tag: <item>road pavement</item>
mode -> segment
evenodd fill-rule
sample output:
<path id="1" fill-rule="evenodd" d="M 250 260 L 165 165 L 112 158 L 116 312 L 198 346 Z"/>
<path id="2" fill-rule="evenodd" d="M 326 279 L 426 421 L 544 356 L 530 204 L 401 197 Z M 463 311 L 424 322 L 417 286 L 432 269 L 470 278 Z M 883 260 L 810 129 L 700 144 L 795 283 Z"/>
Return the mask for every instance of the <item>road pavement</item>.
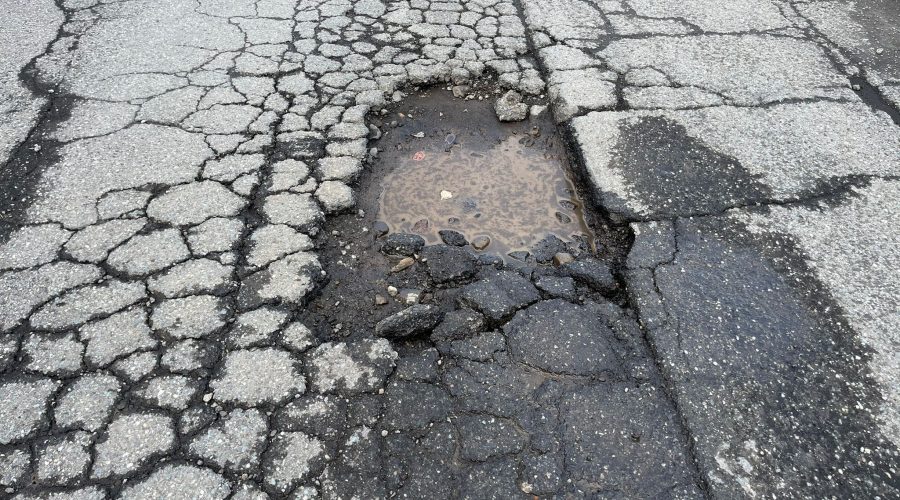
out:
<path id="1" fill-rule="evenodd" d="M 647 0 L 399 0 L 4 1 L 0 30 L 0 440 L 0 495 L 16 498 L 380 498 L 384 497 L 559 498 L 894 498 L 900 496 L 900 225 L 900 10 L 895 2 Z M 416 86 L 460 87 L 477 81 L 548 106 L 567 143 L 580 186 L 602 224 L 629 235 L 621 257 L 526 265 L 523 269 L 469 258 L 445 245 L 415 250 L 409 279 L 434 290 L 436 301 L 342 335 L 310 322 L 311 307 L 334 322 L 364 325 L 324 301 L 344 251 L 328 228 L 366 202 L 358 183 L 376 157 L 374 121 L 393 118 Z M 402 256 L 374 265 L 384 275 Z M 366 251 L 384 247 L 370 233 Z"/>

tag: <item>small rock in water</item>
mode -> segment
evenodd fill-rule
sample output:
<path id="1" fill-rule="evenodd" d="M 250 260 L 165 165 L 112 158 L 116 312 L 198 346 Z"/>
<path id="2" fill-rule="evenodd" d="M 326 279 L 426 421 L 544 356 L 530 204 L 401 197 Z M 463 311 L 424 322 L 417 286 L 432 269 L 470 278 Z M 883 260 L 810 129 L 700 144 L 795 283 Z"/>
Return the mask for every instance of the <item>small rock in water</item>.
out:
<path id="1" fill-rule="evenodd" d="M 415 262 L 414 258 L 409 257 L 405 257 L 398 262 L 391 270 L 392 273 L 396 273 L 404 270 L 412 266 Z"/>
<path id="2" fill-rule="evenodd" d="M 514 251 L 507 254 L 510 258 L 523 262 L 527 262 L 531 254 L 528 251 L 521 250 L 517 251 Z"/>
<path id="3" fill-rule="evenodd" d="M 430 225 L 428 219 L 419 219 L 413 226 L 412 231 L 419 233 L 423 233 L 428 231 Z"/>
<path id="4" fill-rule="evenodd" d="M 577 204 L 569 200 L 560 200 L 559 203 L 564 209 L 568 210 L 573 211 L 577 209 Z"/>
<path id="5" fill-rule="evenodd" d="M 455 98 L 464 98 L 471 88 L 467 85 L 457 85 L 452 87 L 452 92 Z"/>
<path id="6" fill-rule="evenodd" d="M 572 222 L 572 218 L 565 214 L 560 212 L 556 212 L 555 215 L 558 221 L 563 224 L 568 224 Z"/>
<path id="7" fill-rule="evenodd" d="M 567 250 L 566 243 L 551 233 L 539 241 L 531 247 L 531 251 L 538 263 L 545 264 L 550 262 L 554 257 L 556 255 Z"/>
<path id="8" fill-rule="evenodd" d="M 381 221 L 375 221 L 372 226 L 372 230 L 376 237 L 381 237 L 389 232 L 389 227 L 385 222 Z"/>
<path id="9" fill-rule="evenodd" d="M 524 120 L 527 116 L 528 112 L 528 105 L 522 103 L 522 95 L 515 91 L 510 90 L 497 100 L 495 104 L 495 111 L 499 120 L 503 122 L 518 121 Z"/>
<path id="10" fill-rule="evenodd" d="M 483 250 L 491 244 L 491 239 L 487 236 L 482 235 L 478 236 L 472 240 L 471 245 L 477 250 Z"/>
<path id="11" fill-rule="evenodd" d="M 454 134 L 450 133 L 445 138 L 445 152 L 449 152 L 456 141 L 456 137 Z"/>
<path id="12" fill-rule="evenodd" d="M 440 197 L 442 201 L 446 200 L 454 198 L 453 197 L 452 192 L 446 190 L 442 190 L 440 193 Z"/>
<path id="13" fill-rule="evenodd" d="M 420 131 L 411 135 L 413 135 L 413 137 L 419 138 L 423 138 L 425 137 L 425 133 Z"/>
<path id="14" fill-rule="evenodd" d="M 456 231 L 450 230 L 439 230 L 438 233 L 441 239 L 445 244 L 453 246 L 464 246 L 468 244 L 468 243 L 464 235 Z"/>
<path id="15" fill-rule="evenodd" d="M 570 254 L 565 252 L 556 253 L 553 257 L 553 262 L 554 266 L 561 266 L 570 262 L 574 261 L 574 257 Z"/>

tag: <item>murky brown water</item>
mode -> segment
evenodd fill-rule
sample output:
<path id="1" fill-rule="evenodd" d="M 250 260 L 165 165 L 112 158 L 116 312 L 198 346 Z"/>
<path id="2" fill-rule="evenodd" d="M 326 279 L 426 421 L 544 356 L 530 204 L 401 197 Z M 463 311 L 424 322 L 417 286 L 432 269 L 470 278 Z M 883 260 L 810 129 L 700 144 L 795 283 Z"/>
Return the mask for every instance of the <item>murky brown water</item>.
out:
<path id="1" fill-rule="evenodd" d="M 445 92 L 436 91 L 430 96 L 409 98 L 409 113 L 404 113 L 402 127 L 392 129 L 379 145 L 386 152 L 382 161 L 393 161 L 393 169 L 382 181 L 383 190 L 379 202 L 379 219 L 387 223 L 392 231 L 419 233 L 430 243 L 439 243 L 438 230 L 452 229 L 464 234 L 471 243 L 481 236 L 490 237 L 490 244 L 484 251 L 504 255 L 515 250 L 525 250 L 550 233 L 568 241 L 585 236 L 592 242 L 591 232 L 584 220 L 579 200 L 564 170 L 565 158 L 561 142 L 552 123 L 547 117 L 514 124 L 502 124 L 495 118 L 489 101 L 463 101 L 454 99 Z"/>

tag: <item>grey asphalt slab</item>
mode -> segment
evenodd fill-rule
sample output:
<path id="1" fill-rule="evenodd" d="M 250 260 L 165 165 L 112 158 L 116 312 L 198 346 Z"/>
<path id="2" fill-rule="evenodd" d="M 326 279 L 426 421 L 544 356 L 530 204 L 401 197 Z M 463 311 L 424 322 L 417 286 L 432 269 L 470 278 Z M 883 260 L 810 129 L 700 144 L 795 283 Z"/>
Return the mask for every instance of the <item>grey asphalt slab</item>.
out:
<path id="1" fill-rule="evenodd" d="M 900 196 L 900 9 L 891 1 L 533 0 L 396 1 L 366 0 L 1 1 L 0 60 L 0 422 L 0 495 L 15 498 L 536 498 L 640 498 L 899 497 L 900 493 L 900 308 L 898 200 Z M 432 83 L 489 103 L 510 89 L 548 109 L 564 131 L 584 189 L 601 219 L 634 241 L 624 262 L 586 257 L 555 267 L 556 246 L 519 268 L 498 270 L 461 245 L 406 248 L 408 289 L 392 291 L 379 328 L 348 317 L 327 331 L 307 320 L 340 308 L 320 301 L 337 265 L 351 270 L 359 252 L 322 228 L 355 215 L 376 143 L 409 95 Z M 353 283 L 368 299 L 389 273 L 386 266 L 377 283 Z M 431 294 L 434 303 L 406 308 L 402 301 Z M 479 93 L 477 79 L 491 80 L 491 91 Z"/>

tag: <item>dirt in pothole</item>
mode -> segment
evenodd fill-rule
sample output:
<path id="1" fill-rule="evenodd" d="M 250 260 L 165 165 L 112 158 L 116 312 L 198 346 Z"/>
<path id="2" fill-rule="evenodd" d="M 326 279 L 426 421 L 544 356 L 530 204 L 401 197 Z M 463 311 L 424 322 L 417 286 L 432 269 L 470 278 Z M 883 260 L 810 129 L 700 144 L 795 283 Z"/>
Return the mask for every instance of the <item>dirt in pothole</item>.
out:
<path id="1" fill-rule="evenodd" d="M 454 310 L 459 288 L 431 288 L 424 266 L 416 265 L 396 274 L 389 271 L 400 259 L 380 254 L 381 239 L 374 228 L 387 216 L 391 231 L 412 232 L 416 222 L 427 217 L 429 221 L 427 231 L 419 225 L 419 234 L 430 244 L 440 243 L 437 231 L 447 228 L 463 233 L 470 241 L 480 235 L 490 235 L 492 244 L 481 253 L 468 246 L 470 252 L 503 256 L 514 250 L 525 250 L 548 234 L 554 234 L 585 252 L 615 263 L 624 255 L 623 230 L 610 227 L 589 210 L 583 212 L 581 202 L 567 175 L 564 141 L 551 120 L 549 108 L 540 117 L 507 124 L 498 122 L 492 105 L 497 96 L 489 88 L 472 91 L 487 97 L 483 100 L 455 99 L 449 91 L 434 89 L 413 94 L 384 113 L 370 118 L 368 122 L 379 128 L 382 137 L 369 143 L 380 150 L 377 159 L 369 163 L 354 188 L 358 207 L 351 213 L 329 216 L 317 240 L 317 252 L 328 277 L 299 318 L 323 340 L 370 338 L 378 321 L 407 307 L 408 294 L 418 295 L 418 302 L 437 304 L 444 310 Z M 465 212 L 466 199 L 473 198 L 478 211 Z M 450 224 L 451 213 L 460 213 L 458 225 Z M 441 190 L 452 193 L 441 206 Z M 413 156 L 422 150 L 426 158 L 414 161 Z M 447 134 L 456 136 L 452 146 L 448 148 Z M 511 259 L 506 264 L 534 266 Z M 403 206 L 408 216 L 394 217 Z M 395 296 L 388 294 L 389 286 L 398 289 Z"/>
<path id="2" fill-rule="evenodd" d="M 382 182 L 378 216 L 393 231 L 419 234 L 430 244 L 441 243 L 438 231 L 446 229 L 460 232 L 481 251 L 497 254 L 505 258 L 512 251 L 525 251 L 551 233 L 565 241 L 583 241 L 589 248 L 593 243 L 593 234 L 584 219 L 581 202 L 565 172 L 567 160 L 563 146 L 547 110 L 522 122 L 502 123 L 497 120 L 492 106 L 493 100 L 458 100 L 447 91 L 433 90 L 407 98 L 402 107 L 387 120 L 384 135 L 377 144 L 382 154 L 378 161 L 393 167 Z"/>

